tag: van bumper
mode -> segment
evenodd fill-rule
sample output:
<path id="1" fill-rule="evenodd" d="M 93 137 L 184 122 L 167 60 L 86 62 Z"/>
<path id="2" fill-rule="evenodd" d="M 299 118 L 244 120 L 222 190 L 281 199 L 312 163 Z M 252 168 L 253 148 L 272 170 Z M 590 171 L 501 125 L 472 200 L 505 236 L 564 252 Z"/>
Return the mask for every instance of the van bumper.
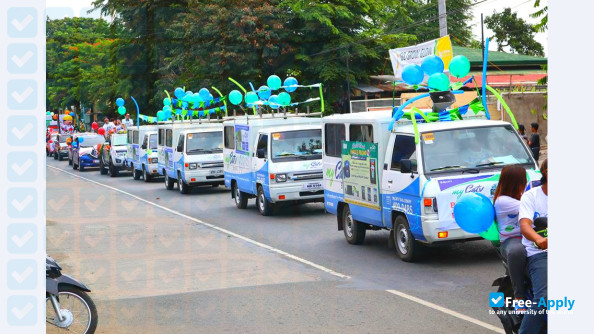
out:
<path id="1" fill-rule="evenodd" d="M 445 230 L 439 227 L 439 220 L 435 219 L 423 219 L 422 225 L 424 235 L 428 244 L 449 241 L 463 241 L 467 240 L 480 239 L 480 235 L 476 234 L 469 233 L 459 228 Z M 443 238 L 438 237 L 437 233 L 447 231 L 448 233 L 447 237 Z"/>
<path id="2" fill-rule="evenodd" d="M 322 202 L 324 197 L 324 191 L 323 187 L 315 189 L 307 189 L 303 187 L 311 181 L 306 183 L 282 184 L 275 184 L 269 187 L 270 198 L 272 202 L 296 201 L 311 202 L 319 201 Z M 318 182 L 322 185 L 322 179 Z"/>
<path id="3" fill-rule="evenodd" d="M 212 169 L 208 169 L 186 170 L 184 173 L 184 181 L 189 185 L 212 184 L 218 184 L 223 185 L 225 180 L 222 172 L 222 168 L 216 168 Z M 221 170 L 221 173 L 213 173 L 211 172 L 216 170 Z"/>

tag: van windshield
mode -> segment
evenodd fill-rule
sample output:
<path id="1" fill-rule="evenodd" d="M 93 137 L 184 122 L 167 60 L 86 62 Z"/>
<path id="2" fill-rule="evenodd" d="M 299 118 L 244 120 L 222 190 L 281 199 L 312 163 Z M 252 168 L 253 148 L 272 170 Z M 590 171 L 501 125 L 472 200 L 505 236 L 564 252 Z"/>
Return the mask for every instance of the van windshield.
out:
<path id="1" fill-rule="evenodd" d="M 534 164 L 530 154 L 522 143 L 520 138 L 511 126 L 489 126 L 472 128 L 445 130 L 422 133 L 420 137 L 424 168 L 426 174 L 467 169 L 500 168 L 509 164 Z"/>
<path id="2" fill-rule="evenodd" d="M 120 134 L 116 135 L 112 135 L 111 145 L 114 146 L 120 146 L 127 145 L 127 135 L 123 134 Z"/>
<path id="3" fill-rule="evenodd" d="M 271 155 L 273 161 L 286 161 L 309 160 L 322 159 L 322 146 L 321 129 L 312 129 L 310 130 L 302 130 L 272 133 L 271 140 Z"/>
<path id="4" fill-rule="evenodd" d="M 92 147 L 105 142 L 105 138 L 102 136 L 96 135 L 98 136 L 88 136 L 80 137 L 79 139 L 79 143 L 81 138 L 83 139 L 81 143 L 80 144 L 81 147 Z"/>
<path id="5" fill-rule="evenodd" d="M 155 150 L 157 149 L 158 135 L 156 134 L 151 134 L 149 138 L 149 147 L 151 150 Z"/>
<path id="6" fill-rule="evenodd" d="M 222 153 L 223 149 L 223 138 L 222 131 L 218 131 L 216 132 L 207 132 L 191 133 L 187 134 L 186 149 L 186 153 L 191 155 L 196 154 L 203 154 Z"/>

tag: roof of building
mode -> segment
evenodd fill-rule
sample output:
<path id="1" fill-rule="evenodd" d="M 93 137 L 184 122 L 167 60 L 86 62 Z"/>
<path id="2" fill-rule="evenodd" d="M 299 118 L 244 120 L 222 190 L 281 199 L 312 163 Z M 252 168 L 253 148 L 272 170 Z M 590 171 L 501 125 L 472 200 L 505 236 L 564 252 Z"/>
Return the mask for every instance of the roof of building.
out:
<path id="1" fill-rule="evenodd" d="M 490 65 L 524 66 L 531 65 L 543 65 L 547 64 L 547 58 L 543 57 L 532 56 L 517 54 L 495 51 L 488 51 L 488 60 Z M 459 46 L 453 46 L 453 51 L 454 55 L 463 55 L 468 58 L 472 66 L 482 66 L 483 61 L 482 56 L 482 50 L 478 49 Z"/>

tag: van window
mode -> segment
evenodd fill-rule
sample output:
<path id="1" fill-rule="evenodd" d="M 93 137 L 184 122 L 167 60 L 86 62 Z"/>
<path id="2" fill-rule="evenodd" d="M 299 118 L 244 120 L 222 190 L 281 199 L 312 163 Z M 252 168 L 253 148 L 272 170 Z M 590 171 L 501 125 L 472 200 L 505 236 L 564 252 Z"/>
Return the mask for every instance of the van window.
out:
<path id="1" fill-rule="evenodd" d="M 403 159 L 408 159 L 412 160 L 413 170 L 415 169 L 417 159 L 416 156 L 416 146 L 414 136 L 406 135 L 396 135 L 394 146 L 392 154 L 391 169 L 399 171 L 401 167 L 400 166 L 400 161 Z"/>
<path id="2" fill-rule="evenodd" d="M 235 149 L 234 134 L 234 127 L 232 126 L 225 126 L 224 129 L 224 147 L 228 149 Z"/>
<path id="3" fill-rule="evenodd" d="M 165 146 L 170 147 L 172 147 L 173 140 L 172 135 L 172 131 L 171 129 L 167 129 L 165 133 Z"/>
<path id="4" fill-rule="evenodd" d="M 134 144 L 138 144 L 139 142 L 139 133 L 138 131 L 134 131 L 133 134 L 133 142 Z"/>
<path id="5" fill-rule="evenodd" d="M 133 140 L 133 133 L 136 131 L 132 130 L 129 130 L 127 134 L 128 143 L 133 143 L 132 138 Z"/>
<path id="6" fill-rule="evenodd" d="M 185 137 L 182 133 L 182 135 L 180 135 L 177 143 L 177 148 L 181 148 L 181 152 L 183 152 L 183 150 Z"/>
<path id="7" fill-rule="evenodd" d="M 152 134 L 150 135 L 149 144 L 150 142 L 149 148 L 152 150 L 156 150 L 157 148 L 157 134 Z"/>
<path id="8" fill-rule="evenodd" d="M 258 141 L 257 148 L 257 152 L 263 152 L 264 154 L 264 158 L 267 159 L 268 157 L 267 147 L 268 139 L 268 135 L 265 135 L 261 134 Z"/>
<path id="9" fill-rule="evenodd" d="M 165 142 L 165 130 L 163 129 L 159 129 L 158 132 L 158 142 L 160 146 L 164 146 Z"/>
<path id="10" fill-rule="evenodd" d="M 150 136 L 146 135 L 145 135 L 143 140 L 142 147 L 150 148 L 148 146 L 148 137 Z"/>
<path id="11" fill-rule="evenodd" d="M 351 141 L 366 142 L 373 143 L 373 128 L 371 124 L 351 124 L 349 128 L 349 140 Z"/>
<path id="12" fill-rule="evenodd" d="M 340 157 L 342 152 L 341 143 L 346 139 L 345 132 L 345 125 L 341 124 L 325 124 L 325 155 L 333 157 Z"/>

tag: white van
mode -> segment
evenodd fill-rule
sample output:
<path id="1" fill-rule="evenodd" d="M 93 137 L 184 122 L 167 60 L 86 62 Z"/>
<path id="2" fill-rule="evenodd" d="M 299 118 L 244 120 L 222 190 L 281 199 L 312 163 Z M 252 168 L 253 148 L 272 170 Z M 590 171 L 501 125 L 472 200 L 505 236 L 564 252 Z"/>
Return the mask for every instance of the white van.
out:
<path id="1" fill-rule="evenodd" d="M 173 189 L 174 182 L 178 184 L 178 189 L 183 195 L 188 193 L 193 186 L 208 185 L 215 187 L 224 184 L 223 169 L 223 140 L 222 123 L 203 122 L 199 123 L 164 124 L 159 126 L 158 133 L 158 172 L 165 177 L 165 185 L 168 190 Z"/>
<path id="2" fill-rule="evenodd" d="M 145 125 L 147 126 L 132 127 L 127 130 L 128 140 L 128 147 L 125 162 L 125 166 L 132 170 L 134 180 L 138 180 L 142 176 L 145 182 L 149 182 L 154 177 L 159 175 L 158 169 L 157 134 L 157 126 L 151 125 Z"/>
<path id="3" fill-rule="evenodd" d="M 232 189 L 232 195 L 238 208 L 242 209 L 246 208 L 248 199 L 255 197 L 258 209 L 262 215 L 271 215 L 275 203 L 289 201 L 304 202 L 323 201 L 322 168 L 322 154 L 321 119 L 301 117 L 275 118 L 265 114 L 263 117 L 257 116 L 242 117 L 224 122 L 224 135 L 225 185 Z"/>
<path id="4" fill-rule="evenodd" d="M 387 229 L 391 231 L 390 243 L 394 242 L 400 259 L 411 262 L 417 254 L 419 245 L 473 239 L 479 235 L 466 233 L 456 223 L 453 216 L 453 208 L 458 198 L 466 192 L 480 192 L 492 198 L 502 167 L 508 164 L 521 164 L 528 170 L 529 187 L 538 185 L 540 177 L 537 165 L 524 142 L 509 123 L 482 119 L 475 119 L 417 124 L 418 136 L 410 120 L 396 122 L 393 131 L 388 130 L 393 117 L 391 111 L 380 111 L 328 116 L 323 119 L 324 154 L 323 159 L 324 169 L 325 207 L 328 212 L 337 216 L 338 230 L 344 230 L 345 237 L 350 244 L 362 244 L 367 230 Z"/>

